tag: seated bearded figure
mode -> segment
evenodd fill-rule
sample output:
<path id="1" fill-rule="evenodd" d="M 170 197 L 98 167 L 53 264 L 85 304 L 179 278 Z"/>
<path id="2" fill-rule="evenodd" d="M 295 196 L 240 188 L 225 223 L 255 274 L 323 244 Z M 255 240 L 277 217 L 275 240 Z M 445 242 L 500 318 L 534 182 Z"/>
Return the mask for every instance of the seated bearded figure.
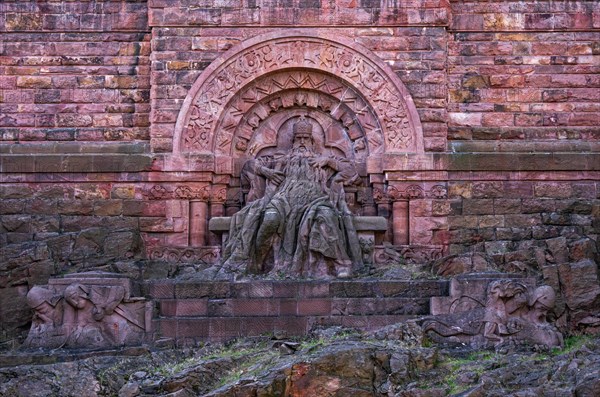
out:
<path id="1" fill-rule="evenodd" d="M 232 218 L 229 239 L 224 249 L 223 262 L 227 269 L 242 269 L 250 273 L 275 273 L 282 276 L 319 277 L 350 277 L 362 263 L 358 239 L 345 198 L 344 186 L 360 180 L 353 164 L 345 159 L 332 156 L 322 156 L 316 153 L 311 123 L 302 117 L 293 127 L 293 146 L 289 153 L 248 161 L 244 166 L 242 177 L 247 179 L 251 186 L 248 196 L 249 203 Z"/>

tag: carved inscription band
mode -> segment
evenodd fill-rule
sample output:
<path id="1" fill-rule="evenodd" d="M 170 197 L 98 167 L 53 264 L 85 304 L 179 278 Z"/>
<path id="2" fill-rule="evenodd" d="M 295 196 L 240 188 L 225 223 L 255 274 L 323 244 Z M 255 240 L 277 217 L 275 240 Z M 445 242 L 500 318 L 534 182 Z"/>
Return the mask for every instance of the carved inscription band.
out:
<path id="1" fill-rule="evenodd" d="M 364 138 L 370 153 L 380 152 L 377 146 L 385 145 L 384 152 L 418 153 L 423 151 L 421 126 L 415 107 L 407 90 L 390 68 L 367 49 L 341 39 L 334 41 L 317 37 L 304 32 L 291 32 L 286 35 L 275 37 L 268 35 L 253 38 L 232 49 L 205 71 L 191 89 L 179 115 L 175 132 L 175 152 L 208 152 L 230 154 L 236 127 L 253 119 L 248 113 L 254 105 L 261 102 L 275 106 L 279 103 L 283 92 L 290 89 L 306 89 L 322 94 L 319 107 L 346 105 L 350 111 L 346 117 L 356 120 L 363 136 L 356 139 Z M 258 115 L 259 121 L 267 115 Z M 326 100 L 331 100 L 332 104 L 325 104 Z"/>

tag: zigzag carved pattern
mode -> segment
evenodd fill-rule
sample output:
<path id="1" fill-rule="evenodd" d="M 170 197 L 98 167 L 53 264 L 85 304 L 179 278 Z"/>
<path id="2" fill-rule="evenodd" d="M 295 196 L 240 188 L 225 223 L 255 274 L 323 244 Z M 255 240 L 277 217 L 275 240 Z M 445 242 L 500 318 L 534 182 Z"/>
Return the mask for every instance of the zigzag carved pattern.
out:
<path id="1" fill-rule="evenodd" d="M 244 82 L 265 72 L 285 67 L 313 68 L 317 66 L 327 72 L 353 82 L 359 87 L 363 87 L 365 94 L 387 129 L 400 134 L 402 139 L 388 139 L 388 145 L 395 149 L 409 147 L 413 139 L 404 104 L 380 70 L 367 58 L 353 49 L 319 39 L 318 38 L 284 38 L 264 45 L 248 48 L 225 64 L 213 79 L 197 95 L 193 105 L 203 112 L 217 117 L 223 113 L 222 105 L 230 100 Z M 279 89 L 306 88 L 323 92 L 338 98 L 344 97 L 343 101 L 359 113 L 363 111 L 356 104 L 357 100 L 340 93 L 345 89 L 355 91 L 344 84 L 323 76 L 315 77 L 315 73 L 290 72 L 285 80 L 271 80 L 267 85 L 255 86 L 254 91 L 246 91 L 242 96 L 247 103 L 255 103 Z M 210 122 L 211 133 L 198 133 L 190 123 L 183 131 L 183 141 L 190 150 L 210 148 L 210 142 L 214 137 L 214 132 L 218 131 L 218 125 Z M 389 104 L 396 105 L 390 110 Z M 188 135 L 193 132 L 193 136 Z"/>

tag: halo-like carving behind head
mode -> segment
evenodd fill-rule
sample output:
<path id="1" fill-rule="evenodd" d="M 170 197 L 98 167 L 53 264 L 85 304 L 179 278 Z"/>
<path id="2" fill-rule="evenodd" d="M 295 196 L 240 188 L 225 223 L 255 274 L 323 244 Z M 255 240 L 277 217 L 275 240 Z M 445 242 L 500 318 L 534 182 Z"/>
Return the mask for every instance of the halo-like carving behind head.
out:
<path id="1" fill-rule="evenodd" d="M 292 88 L 322 92 L 329 97 L 336 98 L 352 111 L 344 117 L 354 119 L 360 124 L 365 136 L 353 136 L 352 141 L 360 139 L 367 143 L 378 141 L 378 148 L 369 148 L 369 152 L 423 153 L 423 143 L 421 123 L 411 97 L 404 85 L 388 66 L 369 50 L 347 40 L 339 38 L 334 40 L 322 38 L 306 31 L 301 30 L 284 33 L 262 35 L 248 40 L 231 49 L 207 68 L 191 88 L 179 114 L 174 134 L 174 152 L 203 153 L 228 152 L 222 147 L 230 147 L 235 138 L 234 133 L 242 120 L 251 126 L 267 116 L 255 113 L 247 114 L 251 107 L 254 113 L 262 108 L 253 105 L 268 97 L 274 97 L 275 92 Z M 285 81 L 280 78 L 287 73 L 290 78 Z M 257 85 L 256 81 L 263 81 L 263 85 Z M 377 133 L 383 137 L 377 140 Z M 266 109 L 267 113 L 275 109 Z"/>

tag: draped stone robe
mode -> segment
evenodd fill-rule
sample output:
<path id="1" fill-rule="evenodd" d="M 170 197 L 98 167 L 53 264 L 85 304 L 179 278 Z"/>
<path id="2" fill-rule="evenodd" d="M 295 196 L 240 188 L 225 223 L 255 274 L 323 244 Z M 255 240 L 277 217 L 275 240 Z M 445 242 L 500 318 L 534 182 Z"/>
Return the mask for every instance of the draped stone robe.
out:
<path id="1" fill-rule="evenodd" d="M 251 188 L 248 197 L 250 203 L 232 217 L 230 236 L 223 253 L 223 263 L 254 273 L 273 273 L 283 277 L 290 276 L 310 277 L 349 276 L 363 263 L 357 235 L 352 222 L 352 216 L 345 202 L 343 185 L 357 180 L 358 176 L 352 164 L 343 158 L 327 157 L 332 166 L 317 167 L 310 163 L 318 158 L 312 151 L 305 153 L 294 152 L 268 160 L 263 158 L 249 161 L 244 167 L 244 177 L 248 178 Z M 277 228 L 266 241 L 257 240 L 266 212 L 277 214 Z M 279 186 L 265 178 L 265 168 L 283 173 L 286 177 Z M 270 251 L 268 256 L 261 254 L 265 249 Z"/>

